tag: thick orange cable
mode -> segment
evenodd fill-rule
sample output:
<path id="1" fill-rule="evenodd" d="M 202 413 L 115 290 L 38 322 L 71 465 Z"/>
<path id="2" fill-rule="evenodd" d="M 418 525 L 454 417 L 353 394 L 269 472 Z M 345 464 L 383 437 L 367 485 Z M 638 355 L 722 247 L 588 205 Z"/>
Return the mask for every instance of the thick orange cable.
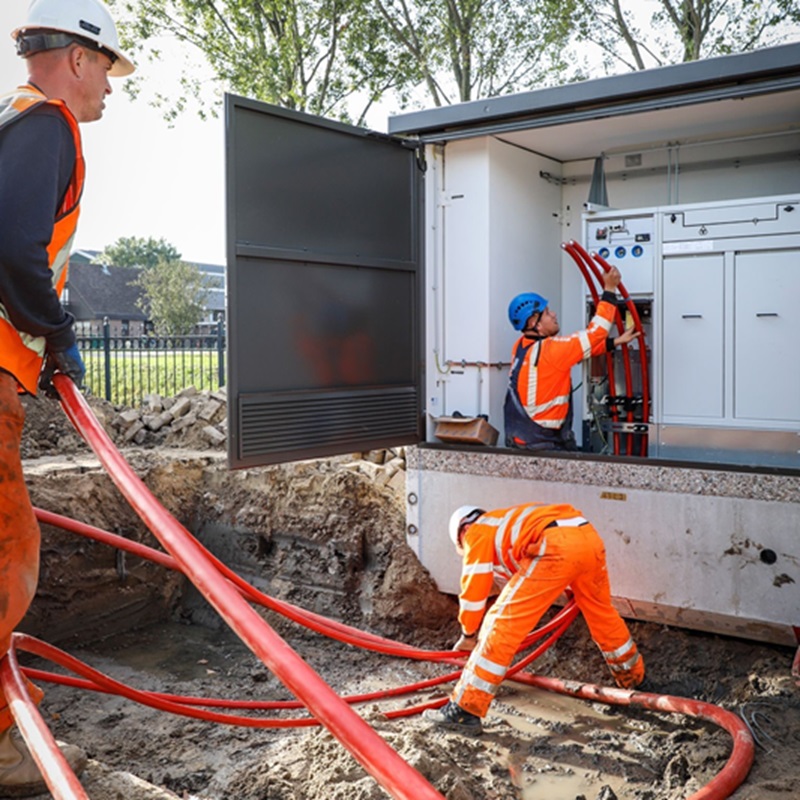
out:
<path id="1" fill-rule="evenodd" d="M 661 712 L 682 714 L 707 720 L 725 729 L 733 738 L 733 749 L 724 768 L 707 784 L 686 800 L 725 800 L 746 778 L 754 760 L 755 742 L 745 722 L 735 714 L 712 704 L 686 698 L 627 690 L 569 681 L 529 674 L 515 674 L 513 680 L 547 690 L 588 700 L 617 705 L 633 705 Z"/>
<path id="2" fill-rule="evenodd" d="M 418 772 L 403 759 L 311 669 L 246 601 L 226 578 L 221 576 L 190 533 L 177 522 L 155 498 L 115 447 L 73 382 L 66 376 L 56 374 L 53 379 L 65 411 L 75 427 L 91 447 L 109 475 L 136 512 L 169 553 L 175 558 L 192 582 L 231 628 L 251 650 L 346 748 L 392 797 L 402 800 L 443 800 L 443 796 Z"/>
<path id="3" fill-rule="evenodd" d="M 542 644 L 538 650 L 518 663 L 508 677 L 512 680 L 539 686 L 549 690 L 587 699 L 622 705 L 640 705 L 654 710 L 687 714 L 704 718 L 725 728 L 734 739 L 733 751 L 723 770 L 708 784 L 688 800 L 722 800 L 744 781 L 752 763 L 754 748 L 752 737 L 745 724 L 734 715 L 718 707 L 697 701 L 667 696 L 642 693 L 559 680 L 519 673 L 521 669 L 554 641 L 563 631 L 578 611 L 568 604 L 549 625 L 551 630 L 555 631 L 551 639 Z M 422 708 L 439 706 L 447 700 L 440 699 L 417 706 L 386 713 L 387 717 L 396 718 L 418 713 Z M 184 698 L 180 703 L 172 703 L 179 708 L 174 713 L 186 713 L 186 707 L 192 704 Z M 164 566 L 174 567 L 172 563 L 168 563 L 169 556 L 152 551 L 157 554 Z M 46 649 L 52 646 L 32 640 L 35 644 L 25 648 L 37 652 L 37 647 L 41 646 Z M 456 676 L 458 672 L 422 683 L 430 685 L 442 680 Z M 125 689 L 123 693 L 149 695 L 151 700 L 156 695 L 152 693 L 139 693 L 121 685 Z M 103 691 L 108 690 L 87 680 L 87 688 Z M 295 720 L 294 724 L 314 724 L 313 720 Z M 203 704 L 202 699 L 191 698 L 195 705 Z M 407 691 L 408 687 L 398 690 L 393 690 L 394 695 Z M 114 682 L 102 675 L 100 683 Z M 543 629 L 530 635 L 539 637 L 544 633 Z M 249 718 L 241 718 L 248 724 L 252 724 L 253 720 Z M 56 376 L 57 386 L 62 382 L 61 376 Z M 232 721 L 231 715 L 220 715 L 226 717 L 225 721 Z M 0 666 L 0 679 L 4 678 L 1 664 Z M 81 665 L 81 669 L 92 671 L 85 665 Z M 37 673 L 47 679 L 48 673 Z M 136 545 L 126 540 L 121 540 L 128 545 Z M 65 800 L 73 800 L 73 796 L 65 796 Z M 115 535 L 101 532 L 105 536 L 112 537 Z M 176 559 L 177 567 L 181 568 L 180 561 Z M 83 432 L 74 419 L 78 431 Z M 223 705 L 225 701 L 219 701 L 216 705 Z M 81 796 L 74 796 L 75 800 L 81 800 Z M 73 658 L 64 654 L 68 661 Z M 190 538 L 189 532 L 181 529 Z M 62 676 L 53 676 L 56 680 Z M 402 798 L 406 795 L 394 795 Z M 164 700 L 168 705 L 171 700 Z"/>

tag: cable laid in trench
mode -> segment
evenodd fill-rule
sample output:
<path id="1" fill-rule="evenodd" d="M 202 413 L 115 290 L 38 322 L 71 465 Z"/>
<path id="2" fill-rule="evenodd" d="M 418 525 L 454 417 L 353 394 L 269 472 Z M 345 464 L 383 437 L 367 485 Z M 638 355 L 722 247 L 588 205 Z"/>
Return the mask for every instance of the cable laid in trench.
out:
<path id="1" fill-rule="evenodd" d="M 101 436 L 99 449 L 93 443 L 93 448 L 111 476 L 145 522 L 166 549 L 171 551 L 172 549 L 166 542 L 171 543 L 180 555 L 174 553 L 176 562 L 184 569 L 187 562 L 191 564 L 193 558 L 187 558 L 187 550 L 188 555 L 198 559 L 203 572 L 198 583 L 198 575 L 192 575 L 190 579 L 203 591 L 204 580 L 210 577 L 206 575 L 216 568 L 213 562 L 197 543 L 192 544 L 193 537 L 173 519 L 167 513 L 150 494 L 155 506 L 148 500 L 149 491 L 145 489 L 143 507 L 137 507 L 135 501 L 142 490 L 137 489 L 138 485 L 144 486 L 138 478 L 133 474 L 131 469 L 102 432 L 105 442 Z M 743 730 L 739 729 L 725 718 L 723 725 L 712 715 L 704 717 L 720 723 L 735 736 L 734 743 L 734 751 L 720 774 L 698 793 L 692 796 L 692 800 L 709 800 L 727 797 L 727 794 L 721 794 L 720 791 L 727 791 L 727 787 L 737 780 L 741 783 L 749 770 L 752 759 L 753 743 L 745 724 L 733 715 L 735 720 L 740 723 Z M 671 711 L 678 710 L 682 713 L 698 716 L 703 716 L 702 709 L 697 705 L 697 701 L 690 701 L 683 698 L 671 698 L 667 696 L 647 695 L 643 693 L 632 693 L 621 690 L 611 690 L 587 684 L 581 684 L 582 690 L 589 693 L 595 699 L 615 704 L 642 705 L 650 707 L 647 703 L 655 702 L 657 710 L 667 710 Z M 82 414 L 91 417 L 91 412 L 87 408 L 82 408 L 80 403 L 85 403 L 69 380 L 61 376 L 56 376 L 57 387 L 62 391 L 72 391 L 74 398 L 67 394 L 68 401 L 74 402 L 76 407 L 72 408 L 69 402 L 65 403 L 65 407 L 68 412 L 72 411 L 70 417 L 78 430 L 88 439 L 84 430 L 93 431 L 91 420 L 83 419 Z M 238 629 L 243 627 L 239 620 L 235 619 L 231 622 L 226 614 L 225 602 L 230 601 L 233 596 L 239 602 L 245 602 L 241 594 L 242 590 L 240 586 L 228 586 L 233 581 L 227 576 L 223 579 L 230 592 L 219 592 L 221 598 L 212 593 L 214 602 L 209 598 L 224 618 L 245 643 L 251 645 Z M 571 693 L 568 683 L 555 681 L 549 688 L 553 691 L 560 691 L 564 693 Z M 430 796 L 441 797 L 428 783 L 424 784 L 436 794 L 408 795 L 401 792 L 393 796 L 404 798 L 409 797 L 426 797 Z M 540 677 L 515 674 L 511 676 L 515 680 Z M 167 534 L 158 527 L 158 523 L 165 524 L 170 529 Z M 389 748 L 391 752 L 407 767 L 406 763 Z M 274 672 L 270 663 L 263 658 L 261 659 Z M 261 618 L 257 617 L 259 621 L 265 625 L 270 632 L 271 630 Z M 173 541 L 177 530 L 179 534 L 177 542 Z M 440 704 L 445 701 L 435 701 L 429 705 Z M 173 704 L 184 709 L 187 707 L 183 704 Z M 409 709 L 403 709 L 401 713 L 405 714 L 409 713 Z M 102 431 L 95 419 L 94 426 Z M 383 740 L 377 737 L 385 747 L 388 747 Z M 722 714 L 728 714 L 721 709 L 717 709 Z M 252 650 L 258 655 L 260 654 L 251 646 Z M 119 472 L 125 473 L 121 479 Z M 516 672 L 523 667 L 518 665 Z M 291 685 L 284 681 L 291 690 Z M 164 699 L 165 704 L 171 702 Z M 656 701 L 648 700 L 655 697 Z M 128 494 L 133 494 L 133 500 Z M 375 775 L 369 768 L 369 773 Z M 359 761 L 362 760 L 354 753 Z M 162 513 L 156 513 L 160 509 Z M 245 629 L 244 634 L 249 633 Z M 366 640 L 370 637 L 362 637 Z M 176 709 L 176 713 L 182 713 Z M 419 774 L 415 772 L 423 782 Z M 27 641 L 26 646 L 31 644 Z M 387 787 L 379 780 L 385 788 Z M 406 649 L 405 645 L 401 650 Z M 185 536 L 186 541 L 182 541 Z M 188 543 L 187 547 L 182 547 Z"/>
<path id="2" fill-rule="evenodd" d="M 53 379 L 64 409 L 74 426 L 96 454 L 111 479 L 165 549 L 173 556 L 195 586 L 229 626 L 250 649 L 338 740 L 364 768 L 391 796 L 400 800 L 442 799 L 442 795 L 392 748 L 300 658 L 219 572 L 190 534 L 156 499 L 115 447 L 73 382 L 64 375 L 56 374 Z"/>
<path id="3" fill-rule="evenodd" d="M 725 728 L 734 740 L 734 751 L 719 775 L 690 800 L 726 798 L 729 787 L 736 787 L 744 780 L 752 762 L 753 742 L 748 743 L 749 733 L 738 717 L 715 706 L 698 701 L 547 678 L 519 673 L 557 640 L 578 613 L 574 601 L 570 601 L 550 622 L 530 635 L 526 641 L 550 635 L 538 648 L 518 661 L 508 672 L 507 678 L 551 691 L 615 705 L 634 705 L 653 710 L 676 712 L 704 718 Z M 48 645 L 39 642 L 32 651 L 90 678 L 83 681 L 38 670 L 25 670 L 27 677 L 93 690 L 123 694 L 131 699 L 173 713 L 186 715 L 185 706 L 197 706 L 259 710 L 283 710 L 303 707 L 298 701 L 243 701 L 187 697 L 134 690 L 126 687 L 115 690 L 116 683 L 88 667 Z M 40 521 L 75 532 L 157 562 L 171 569 L 180 568 L 171 557 L 149 547 L 56 514 L 36 509 Z M 309 718 L 268 720 L 230 715 L 213 715 L 204 712 L 188 714 L 211 721 L 257 728 L 306 726 L 318 724 Z M 436 678 L 402 687 L 344 698 L 348 703 L 367 702 L 419 692 L 458 679 L 459 670 Z M 387 718 L 396 719 L 415 715 L 427 708 L 439 707 L 447 701 L 445 697 L 384 713 Z M 281 613 L 292 605 L 274 599 L 272 604 L 261 603 Z M 254 589 L 252 595 L 256 602 L 269 597 Z M 419 649 L 417 653 L 439 656 L 442 651 L 427 651 Z M 453 663 L 462 663 L 463 659 L 454 659 L 452 651 L 445 651 Z M 337 638 L 333 630 L 327 634 Z"/>

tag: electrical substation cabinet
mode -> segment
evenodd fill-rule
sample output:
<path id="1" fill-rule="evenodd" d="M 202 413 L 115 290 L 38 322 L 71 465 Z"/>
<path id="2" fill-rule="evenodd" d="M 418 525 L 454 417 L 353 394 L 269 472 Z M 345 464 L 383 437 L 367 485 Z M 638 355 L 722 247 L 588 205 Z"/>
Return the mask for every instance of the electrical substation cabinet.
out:
<path id="1" fill-rule="evenodd" d="M 707 459 L 718 449 L 728 461 L 763 463 L 766 451 L 771 453 L 769 463 L 796 465 L 800 422 L 800 373 L 791 352 L 800 334 L 800 208 L 795 197 L 669 208 L 660 214 L 662 246 L 660 290 L 657 306 L 661 319 L 658 353 L 660 359 L 656 448 L 659 455 L 687 457 L 692 450 Z"/>

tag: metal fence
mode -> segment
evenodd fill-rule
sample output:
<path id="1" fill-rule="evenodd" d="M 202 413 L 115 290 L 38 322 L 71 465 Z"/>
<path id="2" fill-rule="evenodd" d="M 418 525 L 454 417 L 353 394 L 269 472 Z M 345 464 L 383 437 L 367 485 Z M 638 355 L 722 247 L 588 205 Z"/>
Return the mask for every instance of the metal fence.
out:
<path id="1" fill-rule="evenodd" d="M 112 335 L 110 323 L 106 320 L 95 330 L 78 334 L 77 342 L 86 367 L 85 384 L 91 394 L 103 397 L 114 405 L 138 406 L 147 394 L 159 394 L 165 397 L 173 396 L 190 385 L 201 390 L 213 391 L 225 385 L 225 332 L 222 320 L 210 333 L 168 337 L 149 334 L 134 336 Z"/>

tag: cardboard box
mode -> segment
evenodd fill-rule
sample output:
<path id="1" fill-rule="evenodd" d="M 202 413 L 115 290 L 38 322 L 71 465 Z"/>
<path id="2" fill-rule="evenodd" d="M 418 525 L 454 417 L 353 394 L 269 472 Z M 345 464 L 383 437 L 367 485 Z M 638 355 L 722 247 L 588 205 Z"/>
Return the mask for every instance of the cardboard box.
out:
<path id="1" fill-rule="evenodd" d="M 488 446 L 495 446 L 500 432 L 481 417 L 438 417 L 436 421 L 434 435 L 443 441 L 470 444 L 480 444 Z"/>

